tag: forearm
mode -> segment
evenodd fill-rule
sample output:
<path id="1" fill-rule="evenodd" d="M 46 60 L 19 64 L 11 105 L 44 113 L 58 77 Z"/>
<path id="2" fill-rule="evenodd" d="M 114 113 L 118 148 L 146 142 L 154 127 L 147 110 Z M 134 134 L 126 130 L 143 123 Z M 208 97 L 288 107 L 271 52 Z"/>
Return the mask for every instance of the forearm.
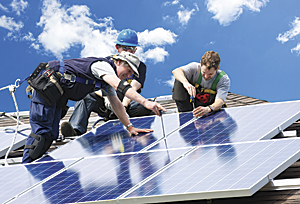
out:
<path id="1" fill-rule="evenodd" d="M 126 91 L 125 95 L 128 99 L 133 100 L 143 105 L 144 106 L 147 100 L 139 94 L 132 88 L 130 88 Z"/>
<path id="2" fill-rule="evenodd" d="M 176 80 L 177 80 L 182 83 L 183 87 L 186 89 L 190 96 L 195 97 L 196 95 L 196 91 L 195 87 L 191 84 L 189 82 L 185 76 L 184 71 L 182 68 L 178 68 L 176 69 L 172 71 L 174 72 L 172 72 Z"/>
<path id="3" fill-rule="evenodd" d="M 141 88 L 141 84 L 137 81 L 136 80 L 132 80 L 131 84 L 132 88 L 136 91 Z M 122 102 L 123 104 L 123 106 L 128 107 L 128 106 L 131 101 L 131 99 L 129 99 L 129 98 L 125 96 Z"/>
<path id="4" fill-rule="evenodd" d="M 130 122 L 127 116 L 124 108 L 122 104 L 119 99 L 115 96 L 108 96 L 108 98 L 110 102 L 112 108 L 114 112 L 119 119 L 122 124 L 127 127 L 130 123 Z"/>
<path id="5" fill-rule="evenodd" d="M 179 68 L 177 68 L 171 72 L 173 73 L 173 74 L 176 80 L 180 81 L 182 84 L 187 83 L 189 83 L 185 76 L 183 69 Z"/>
<path id="6" fill-rule="evenodd" d="M 224 103 L 223 99 L 219 98 L 216 98 L 215 102 L 214 103 L 210 105 L 213 109 L 215 111 L 219 110 L 223 107 L 222 106 Z"/>

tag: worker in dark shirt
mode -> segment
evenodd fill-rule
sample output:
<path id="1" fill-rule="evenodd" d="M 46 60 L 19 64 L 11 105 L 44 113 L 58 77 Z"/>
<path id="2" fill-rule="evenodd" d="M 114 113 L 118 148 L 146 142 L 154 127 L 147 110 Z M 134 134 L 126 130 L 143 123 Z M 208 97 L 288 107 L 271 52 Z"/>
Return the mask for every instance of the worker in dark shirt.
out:
<path id="1" fill-rule="evenodd" d="M 133 126 L 127 117 L 123 106 L 116 93 L 116 89 L 125 95 L 125 96 L 138 102 L 147 108 L 153 110 L 155 114 L 160 115 L 160 110 L 167 111 L 159 104 L 148 100 L 137 93 L 125 79 L 134 74 L 139 77 L 138 68 L 140 61 L 134 54 L 124 51 L 119 54 L 112 56 L 113 60 L 109 60 L 105 58 L 99 58 L 93 57 L 68 59 L 61 61 L 51 61 L 47 63 L 41 63 L 27 81 L 33 86 L 35 90 L 32 95 L 30 109 L 30 123 L 32 131 L 25 143 L 22 163 L 28 163 L 42 156 L 49 148 L 54 140 L 58 139 L 59 127 L 59 123 L 61 118 L 62 108 L 66 105 L 68 100 L 79 101 L 89 93 L 93 92 L 96 85 L 101 87 L 102 92 L 106 94 L 112 107 L 120 121 L 126 128 L 131 135 L 136 135 L 140 132 L 150 132 L 153 130 L 147 129 L 140 129 Z M 46 86 L 40 86 L 46 79 Z"/>
<path id="2" fill-rule="evenodd" d="M 113 119 L 117 119 L 117 117 L 111 109 L 107 107 L 109 104 L 107 98 L 103 97 L 102 90 L 88 94 L 84 99 L 76 102 L 74 106 L 74 110 L 68 122 L 62 123 L 61 128 L 62 135 L 66 137 L 84 134 L 87 130 L 88 122 L 91 112 L 95 112 L 106 120 Z M 123 51 L 129 52 L 133 54 L 136 52 L 138 44 L 138 37 L 135 31 L 128 29 L 123 29 L 118 36 L 115 47 L 119 54 Z M 149 115 L 152 111 L 147 109 L 142 105 L 137 102 L 133 101 L 125 96 L 121 93 L 117 91 L 117 97 L 121 100 L 124 107 L 129 117 L 135 117 Z M 129 82 L 133 89 L 140 93 L 142 88 L 143 88 L 146 77 L 146 72 L 147 66 L 142 61 L 138 67 L 139 77 L 132 75 L 126 79 Z M 105 58 L 111 60 L 112 55 Z"/>

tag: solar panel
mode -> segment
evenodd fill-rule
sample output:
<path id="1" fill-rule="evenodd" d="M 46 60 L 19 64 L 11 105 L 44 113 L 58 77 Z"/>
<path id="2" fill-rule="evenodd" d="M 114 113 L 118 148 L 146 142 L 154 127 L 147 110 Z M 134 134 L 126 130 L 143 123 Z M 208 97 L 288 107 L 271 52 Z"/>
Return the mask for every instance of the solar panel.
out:
<path id="1" fill-rule="evenodd" d="M 15 199 L 13 203 L 34 203 L 38 200 L 40 204 L 44 202 L 59 203 L 69 203 L 90 201 L 99 200 L 111 200 L 115 199 L 133 186 L 149 176 L 169 162 L 177 158 L 185 152 L 185 150 L 175 150 L 171 152 L 162 151 L 150 153 L 138 154 L 116 155 L 108 157 L 97 156 L 92 158 L 85 158 L 62 173 L 35 188 L 35 190 L 21 196 L 17 199 Z"/>
<path id="2" fill-rule="evenodd" d="M 96 129 L 69 143 L 51 153 L 47 156 L 38 161 L 46 161 L 55 159 L 57 160 L 61 159 L 76 158 L 99 155 L 104 155 L 117 153 L 132 152 L 136 152 L 140 151 L 149 145 L 160 139 L 164 137 L 163 133 L 162 128 L 161 118 L 156 116 L 150 116 L 148 117 L 131 119 L 132 124 L 136 127 L 141 128 L 153 129 L 154 132 L 145 134 L 141 134 L 137 137 L 130 137 L 129 133 L 125 130 L 123 126 L 118 120 L 110 121 L 104 124 Z M 165 127 L 165 134 L 168 134 L 172 131 L 180 126 L 178 114 L 169 114 L 163 116 L 163 121 L 167 124 Z M 192 113 L 183 113 L 179 114 L 182 122 L 187 122 L 193 118 Z M 106 148 L 112 143 L 112 149 Z"/>
<path id="3" fill-rule="evenodd" d="M 4 129 L 0 130 L 0 141 L 1 139 L 0 148 L 0 157 L 4 156 L 7 152 L 9 148 L 12 143 L 13 139 L 15 135 L 15 130 L 16 129 L 7 127 L 8 128 L 2 128 Z M 11 150 L 14 150 L 19 148 L 24 145 L 27 138 L 31 131 L 29 125 L 23 125 L 19 127 L 17 136 L 16 137 L 14 144 Z"/>
<path id="4" fill-rule="evenodd" d="M 168 202 L 182 200 L 200 199 L 239 196 L 249 196 L 268 183 L 269 179 L 274 177 L 297 160 L 300 156 L 300 138 L 267 141 L 251 142 L 210 146 L 202 146 L 191 148 L 176 149 L 138 153 L 123 154 L 108 156 L 99 156 L 82 159 L 61 173 L 39 185 L 13 200 L 13 203 L 45 203 L 67 203 L 101 201 L 114 201 L 120 203 L 141 203 Z M 62 162 L 53 162 L 62 167 Z M 37 180 L 45 179 L 37 176 Z M 40 164 L 52 164 L 52 162 Z"/>
<path id="5" fill-rule="evenodd" d="M 252 195 L 285 169 L 300 158 L 300 138 L 296 138 L 269 140 L 299 118 L 300 108 L 300 101 L 287 102 L 232 108 L 227 108 L 214 114 L 200 118 L 193 118 L 192 113 L 174 114 L 163 115 L 163 118 L 153 116 L 131 119 L 132 123 L 137 127 L 154 129 L 154 132 L 131 138 L 119 121 L 110 121 L 51 153 L 34 164 L 11 166 L 9 171 L 4 167 L 0 168 L 0 175 L 4 175 L 8 172 L 21 172 L 25 183 L 31 183 L 27 186 L 19 185 L 22 187 L 15 186 L 6 193 L 7 197 L 1 201 L 11 203 L 66 203 L 104 201 L 114 203 L 144 203 L 167 202 L 198 199 L 246 196 Z M 38 176 L 30 170 L 36 165 L 42 165 L 36 172 L 44 172 Z M 6 178 L 5 183 L 15 174 L 11 174 Z M 163 132 L 162 121 L 165 127 Z"/>
<path id="6" fill-rule="evenodd" d="M 75 158 L 115 153 L 119 151 L 129 152 L 134 151 L 139 151 L 145 148 L 160 148 L 165 149 L 167 144 L 168 148 L 175 148 L 194 145 L 219 144 L 233 142 L 254 141 L 264 139 L 270 139 L 287 127 L 299 118 L 300 108 L 298 100 L 292 102 L 272 103 L 268 104 L 231 108 L 227 108 L 212 115 L 200 118 L 189 124 L 193 117 L 192 113 L 171 114 L 163 115 L 162 119 L 156 116 L 130 119 L 136 127 L 155 129 L 153 133 L 145 134 L 137 139 L 144 140 L 143 145 L 135 145 L 137 138 L 133 138 L 127 132 L 119 121 L 110 121 L 59 149 L 50 154 L 51 159 L 60 159 Z M 104 151 L 103 147 L 109 143 L 114 143 L 114 151 Z M 163 119 L 165 134 L 168 138 L 167 143 L 165 139 L 162 143 L 158 142 L 163 138 L 162 123 Z M 39 161 L 45 161 L 50 159 L 46 157 Z M 179 130 L 185 124 L 189 125 Z M 151 143 L 153 147 L 149 146 Z"/>
<path id="7" fill-rule="evenodd" d="M 286 139 L 269 141 L 249 142 L 245 143 L 198 147 L 173 165 L 168 168 L 156 177 L 156 184 L 150 188 L 143 188 L 143 186 L 138 186 L 131 192 L 132 189 L 125 194 L 119 197 L 119 199 L 130 198 L 140 201 L 137 203 L 146 203 L 158 201 L 163 202 L 186 200 L 215 198 L 226 197 L 251 196 L 258 190 L 268 183 L 269 179 L 274 177 L 298 159 L 300 155 L 299 146 L 299 138 L 294 139 Z M 275 168 L 281 165 L 280 170 Z"/>
<path id="8" fill-rule="evenodd" d="M 227 108 L 212 115 L 200 118 L 179 130 L 174 132 L 167 137 L 167 142 L 168 148 L 176 148 L 188 146 L 206 145 L 217 144 L 232 143 L 248 141 L 254 141 L 272 138 L 282 130 L 283 130 L 299 118 L 300 118 L 300 109 L 299 102 L 286 102 L 282 103 L 273 103 L 261 105 L 231 108 Z M 162 142 L 154 147 L 165 149 L 165 142 Z M 187 122 L 183 120 L 180 124 L 183 124 Z M 180 120 L 180 114 L 179 117 L 179 122 Z"/>
<path id="9" fill-rule="evenodd" d="M 25 165 L 17 165 L 5 167 L 0 167 L 0 173 L 1 171 L 0 178 L 1 182 L 0 183 L 0 203 L 8 202 L 13 200 L 17 197 L 30 192 L 29 195 L 34 191 L 35 193 L 35 186 L 39 186 L 40 182 L 45 179 L 52 176 L 54 173 L 58 172 L 63 169 L 67 165 L 68 165 L 73 161 L 65 161 L 63 162 L 54 162 L 40 163 Z M 38 201 L 34 202 L 38 204 Z"/>

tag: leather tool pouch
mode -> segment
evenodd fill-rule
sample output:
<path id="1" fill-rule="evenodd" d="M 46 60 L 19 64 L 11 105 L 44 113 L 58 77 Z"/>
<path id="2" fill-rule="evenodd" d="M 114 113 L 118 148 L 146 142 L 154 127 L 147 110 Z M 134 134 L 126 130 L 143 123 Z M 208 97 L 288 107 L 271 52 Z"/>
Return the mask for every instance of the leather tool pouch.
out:
<path id="1" fill-rule="evenodd" d="M 35 70 L 30 76 L 27 81 L 29 85 L 35 89 L 42 97 L 47 103 L 49 106 L 53 105 L 53 103 L 57 102 L 64 93 L 64 92 L 60 84 L 60 79 L 61 77 L 47 64 L 49 63 L 40 63 L 38 67 Z"/>

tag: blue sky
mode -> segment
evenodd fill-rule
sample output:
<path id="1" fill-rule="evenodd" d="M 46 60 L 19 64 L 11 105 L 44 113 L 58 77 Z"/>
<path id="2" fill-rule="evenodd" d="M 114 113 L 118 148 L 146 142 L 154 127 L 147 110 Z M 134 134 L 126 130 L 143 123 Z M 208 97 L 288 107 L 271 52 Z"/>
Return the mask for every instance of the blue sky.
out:
<path id="1" fill-rule="evenodd" d="M 176 68 L 194 61 L 198 62 L 203 54 L 209 50 L 217 51 L 221 58 L 221 69 L 227 73 L 231 80 L 231 92 L 273 102 L 295 100 L 300 99 L 299 86 L 299 78 L 300 74 L 299 63 L 300 44 L 299 40 L 300 26 L 300 1 L 296 0 L 225 0 L 177 0 L 173 1 L 151 0 L 111 0 L 107 1 L 91 0 L 87 1 L 79 0 L 60 1 L 56 0 L 0 0 L 0 48 L 1 63 L 0 88 L 13 84 L 18 79 L 22 79 L 31 74 L 39 63 L 62 58 L 75 58 L 91 56 L 106 56 L 115 53 L 114 42 L 118 34 L 122 29 L 131 28 L 138 33 L 140 46 L 136 54 L 148 67 L 147 77 L 142 94 L 146 98 L 171 94 L 173 78 L 171 71 Z M 0 91 L 0 112 L 15 112 L 13 100 L 7 89 Z M 19 110 L 24 111 L 29 110 L 30 101 L 26 96 L 25 89 L 28 83 L 24 83 L 15 91 Z"/>

